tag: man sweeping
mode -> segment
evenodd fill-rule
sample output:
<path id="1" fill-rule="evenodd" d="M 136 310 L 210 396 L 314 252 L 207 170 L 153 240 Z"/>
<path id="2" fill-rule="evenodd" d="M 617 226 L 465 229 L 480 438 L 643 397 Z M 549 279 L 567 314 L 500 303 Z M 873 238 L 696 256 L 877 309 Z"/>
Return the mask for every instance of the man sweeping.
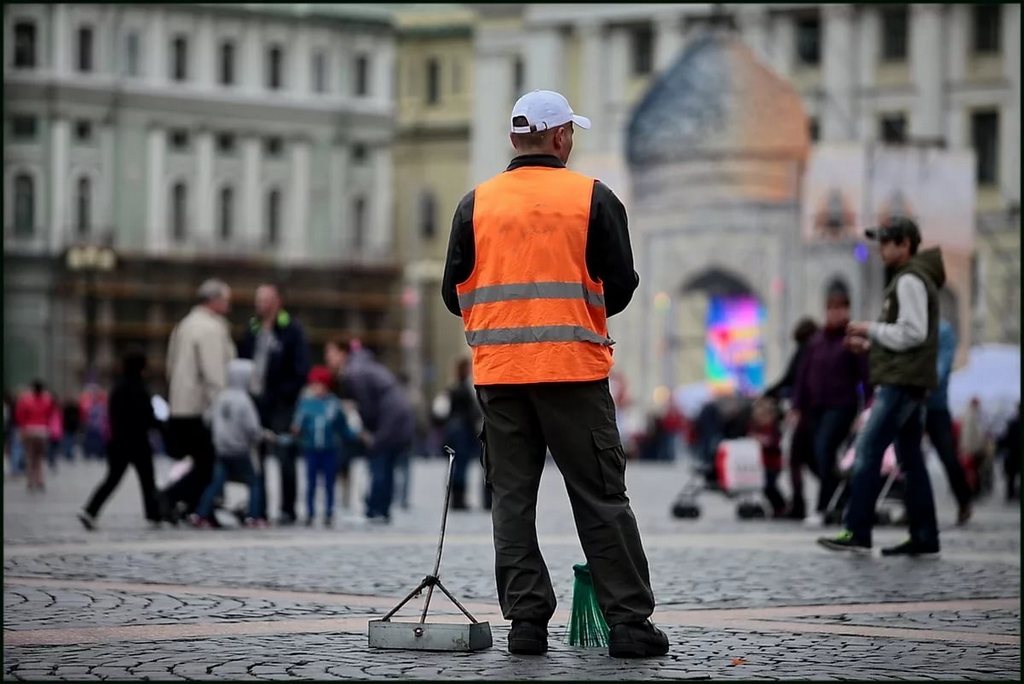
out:
<path id="1" fill-rule="evenodd" d="M 484 418 L 484 468 L 493 493 L 492 515 L 498 596 L 504 617 L 512 622 L 508 640 L 510 653 L 539 655 L 547 650 L 547 625 L 557 605 L 551 581 L 538 545 L 535 517 L 539 483 L 548 449 L 563 475 L 601 609 L 610 627 L 609 654 L 614 657 L 647 657 L 667 654 L 668 638 L 649 621 L 655 605 L 645 553 L 625 489 L 625 462 L 609 388 L 613 341 L 608 336 L 607 317 L 623 311 L 637 286 L 624 206 L 604 184 L 565 168 L 572 149 L 574 127 L 590 128 L 590 120 L 575 114 L 562 94 L 536 90 L 519 98 L 511 113 L 511 142 L 518 153 L 505 171 L 478 186 L 461 201 L 453 221 L 442 288 L 446 308 L 462 318 L 473 357 L 473 375 Z"/>

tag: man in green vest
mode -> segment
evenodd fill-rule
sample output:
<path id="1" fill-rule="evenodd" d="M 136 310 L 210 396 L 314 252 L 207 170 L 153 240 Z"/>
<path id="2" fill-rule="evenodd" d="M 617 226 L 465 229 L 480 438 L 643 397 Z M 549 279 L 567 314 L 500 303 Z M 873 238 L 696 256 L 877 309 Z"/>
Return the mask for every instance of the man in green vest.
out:
<path id="1" fill-rule="evenodd" d="M 880 490 L 881 466 L 886 447 L 894 443 L 906 487 L 905 500 L 911 539 L 894 547 L 882 549 L 882 556 L 935 554 L 939 553 L 939 539 L 933 495 L 922 451 L 925 397 L 937 384 L 937 367 L 939 314 L 938 291 L 946 280 L 940 249 L 934 248 L 918 252 L 922 236 L 913 220 L 898 218 L 882 227 L 866 231 L 867 238 L 878 241 L 887 277 L 881 316 L 877 322 L 850 322 L 845 343 L 856 352 L 869 354 L 870 382 L 877 387 L 869 418 L 858 440 L 855 462 L 850 481 L 850 498 L 845 517 L 845 529 L 836 537 L 818 539 L 821 546 L 838 551 L 870 552 L 876 500 Z"/>

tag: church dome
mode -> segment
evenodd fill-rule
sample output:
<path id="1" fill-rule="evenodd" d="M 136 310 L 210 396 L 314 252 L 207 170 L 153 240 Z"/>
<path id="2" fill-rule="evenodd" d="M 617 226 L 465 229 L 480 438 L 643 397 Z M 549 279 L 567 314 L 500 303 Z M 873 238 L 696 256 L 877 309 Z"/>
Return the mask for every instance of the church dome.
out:
<path id="1" fill-rule="evenodd" d="M 792 85 L 759 62 L 752 51 L 734 31 L 714 30 L 698 37 L 685 49 L 679 59 L 652 84 L 634 111 L 627 131 L 627 157 L 630 165 L 654 165 L 720 156 L 805 161 L 809 147 L 808 121 L 800 96 Z"/>

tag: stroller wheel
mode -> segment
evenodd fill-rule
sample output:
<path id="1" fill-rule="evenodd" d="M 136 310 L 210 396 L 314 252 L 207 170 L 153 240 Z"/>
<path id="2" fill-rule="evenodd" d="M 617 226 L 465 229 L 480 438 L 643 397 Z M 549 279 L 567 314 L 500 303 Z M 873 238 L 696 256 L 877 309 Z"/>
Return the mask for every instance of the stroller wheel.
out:
<path id="1" fill-rule="evenodd" d="M 886 526 L 893 524 L 893 517 L 888 508 L 883 508 L 876 511 L 875 516 L 875 525 Z"/>
<path id="2" fill-rule="evenodd" d="M 700 509 L 695 502 L 687 500 L 680 500 L 675 503 L 672 508 L 672 513 L 673 517 L 683 519 L 695 519 L 700 517 Z"/>

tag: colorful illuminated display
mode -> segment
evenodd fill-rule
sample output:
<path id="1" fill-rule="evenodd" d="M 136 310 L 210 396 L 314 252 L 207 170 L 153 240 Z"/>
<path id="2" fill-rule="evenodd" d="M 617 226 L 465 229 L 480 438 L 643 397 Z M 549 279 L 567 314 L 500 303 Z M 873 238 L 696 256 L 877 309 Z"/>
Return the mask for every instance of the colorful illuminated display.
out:
<path id="1" fill-rule="evenodd" d="M 764 364 L 762 334 L 764 318 L 764 309 L 756 297 L 744 296 L 715 297 L 709 299 L 706 342 L 706 376 L 710 388 L 716 392 L 737 390 L 744 393 L 757 392 L 763 387 Z"/>

